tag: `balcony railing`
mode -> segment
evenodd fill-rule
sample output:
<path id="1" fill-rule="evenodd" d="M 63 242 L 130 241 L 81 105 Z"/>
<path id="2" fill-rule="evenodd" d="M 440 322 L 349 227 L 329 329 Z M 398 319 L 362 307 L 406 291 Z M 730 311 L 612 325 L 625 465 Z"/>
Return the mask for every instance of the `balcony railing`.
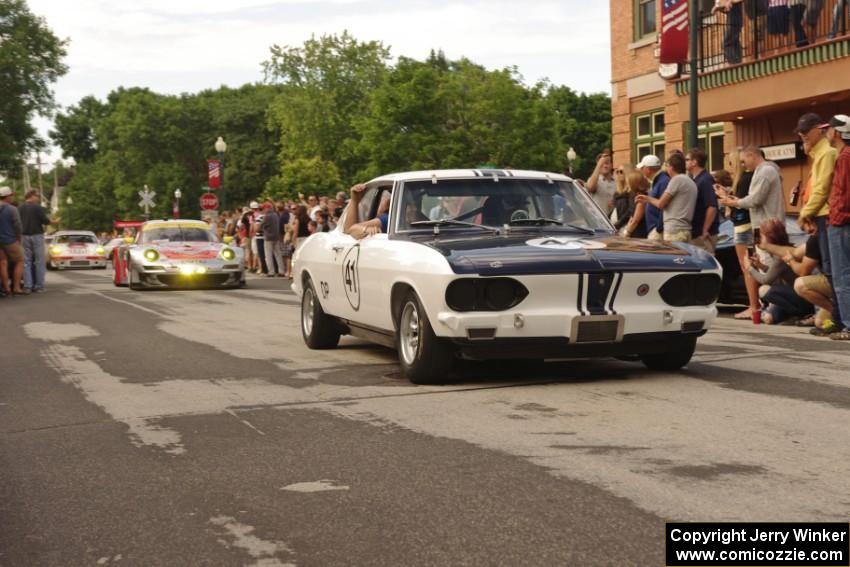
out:
<path id="1" fill-rule="evenodd" d="M 850 9 L 850 0 L 789 0 L 782 2 L 763 0 L 744 0 L 729 12 L 717 11 L 702 14 L 699 63 L 701 74 L 732 66 L 757 61 L 847 36 L 850 31 L 848 16 Z"/>

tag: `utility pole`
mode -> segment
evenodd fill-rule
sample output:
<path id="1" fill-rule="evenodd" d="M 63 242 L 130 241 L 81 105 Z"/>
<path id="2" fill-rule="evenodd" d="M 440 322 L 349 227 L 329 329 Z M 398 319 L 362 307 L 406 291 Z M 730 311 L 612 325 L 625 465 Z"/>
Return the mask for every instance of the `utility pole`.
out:
<path id="1" fill-rule="evenodd" d="M 31 189 L 31 185 L 29 171 L 29 166 L 25 159 L 23 165 L 23 179 L 24 191 L 25 193 Z"/>
<path id="2" fill-rule="evenodd" d="M 38 174 L 39 190 L 39 202 L 43 207 L 45 202 L 44 199 L 44 194 L 42 174 L 40 156 L 40 150 L 37 153 L 37 162 L 36 160 Z"/>
<path id="3" fill-rule="evenodd" d="M 698 79 L 699 73 L 699 35 L 701 31 L 699 8 L 699 2 L 692 0 L 689 3 L 690 15 L 690 107 L 689 134 L 688 139 L 688 149 L 697 147 L 698 141 L 699 115 L 698 100 L 699 92 L 699 83 Z"/>

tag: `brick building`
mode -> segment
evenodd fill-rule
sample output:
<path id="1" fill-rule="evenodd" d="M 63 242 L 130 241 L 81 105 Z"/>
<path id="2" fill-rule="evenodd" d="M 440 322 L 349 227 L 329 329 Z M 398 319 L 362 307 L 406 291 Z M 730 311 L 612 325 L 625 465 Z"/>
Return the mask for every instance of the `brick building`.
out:
<path id="1" fill-rule="evenodd" d="M 786 193 L 808 172 L 799 139 L 793 132 L 798 116 L 814 111 L 826 118 L 837 113 L 850 114 L 850 27 L 845 0 L 823 0 L 821 12 L 807 12 L 807 2 L 782 2 L 782 11 L 748 0 L 740 6 L 741 28 L 725 13 L 711 13 L 712 1 L 699 0 L 701 16 L 699 66 L 700 145 L 709 153 L 710 169 L 723 169 L 725 155 L 740 146 L 759 145 L 782 167 Z M 610 0 L 611 15 L 613 148 L 615 164 L 635 163 L 650 152 L 662 158 L 667 150 L 685 148 L 689 118 L 688 66 L 664 68 L 665 80 L 661 75 L 658 57 L 658 38 L 661 27 L 661 0 Z"/>

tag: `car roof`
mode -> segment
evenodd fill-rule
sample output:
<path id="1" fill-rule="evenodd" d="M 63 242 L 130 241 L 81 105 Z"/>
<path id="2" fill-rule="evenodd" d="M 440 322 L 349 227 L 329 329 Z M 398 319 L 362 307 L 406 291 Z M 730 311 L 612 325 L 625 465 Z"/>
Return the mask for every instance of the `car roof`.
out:
<path id="1" fill-rule="evenodd" d="M 436 179 L 470 179 L 494 177 L 505 178 L 538 179 L 571 182 L 571 178 L 563 174 L 528 170 L 496 169 L 481 168 L 477 169 L 426 170 L 394 173 L 378 177 L 368 183 L 373 184 L 384 182 L 402 182 L 406 181 Z"/>

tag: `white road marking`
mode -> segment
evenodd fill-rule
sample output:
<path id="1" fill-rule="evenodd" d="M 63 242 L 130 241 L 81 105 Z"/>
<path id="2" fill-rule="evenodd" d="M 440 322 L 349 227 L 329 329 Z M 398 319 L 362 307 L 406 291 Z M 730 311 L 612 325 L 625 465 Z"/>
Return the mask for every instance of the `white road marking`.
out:
<path id="1" fill-rule="evenodd" d="M 68 324 L 45 322 L 32 322 L 24 325 L 24 331 L 27 336 L 32 339 L 50 342 L 63 342 L 83 338 L 95 337 L 100 336 L 98 332 L 90 327 L 80 324 Z"/>
<path id="2" fill-rule="evenodd" d="M 230 543 L 220 538 L 219 542 L 228 547 L 232 546 L 246 551 L 255 561 L 249 564 L 248 567 L 294 567 L 295 563 L 291 561 L 283 562 L 278 556 L 282 554 L 293 555 L 293 550 L 285 543 L 281 541 L 266 541 L 253 534 L 255 527 L 244 524 L 229 516 L 218 516 L 210 519 L 210 523 L 223 529 L 224 535 L 229 537 Z"/>
<path id="3" fill-rule="evenodd" d="M 248 421 L 239 417 L 234 411 L 228 409 L 226 412 L 238 420 L 245 425 L 259 434 L 265 436 L 266 434 L 260 430 Z"/>
<path id="4" fill-rule="evenodd" d="M 333 480 L 318 480 L 320 481 L 295 483 L 280 488 L 281 490 L 304 493 L 311 493 L 333 491 L 348 491 L 350 486 L 338 485 Z"/>

